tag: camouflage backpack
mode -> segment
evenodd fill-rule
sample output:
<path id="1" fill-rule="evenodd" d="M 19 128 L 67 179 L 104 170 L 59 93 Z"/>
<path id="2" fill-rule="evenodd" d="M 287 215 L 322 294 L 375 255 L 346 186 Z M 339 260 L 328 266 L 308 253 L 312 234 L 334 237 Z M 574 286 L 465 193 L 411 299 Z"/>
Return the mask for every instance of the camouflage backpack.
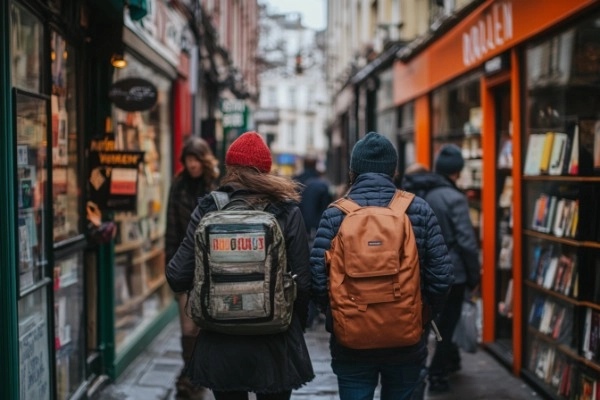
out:
<path id="1" fill-rule="evenodd" d="M 258 209 L 242 198 L 230 199 L 226 192 L 211 192 L 218 209 L 207 213 L 201 220 L 195 232 L 195 253 L 196 263 L 193 287 L 189 297 L 191 316 L 195 323 L 202 328 L 230 334 L 248 335 L 277 333 L 287 330 L 291 321 L 296 293 L 295 283 L 292 274 L 288 271 L 284 236 L 274 215 L 264 210 L 268 204 L 261 204 L 262 209 Z"/>

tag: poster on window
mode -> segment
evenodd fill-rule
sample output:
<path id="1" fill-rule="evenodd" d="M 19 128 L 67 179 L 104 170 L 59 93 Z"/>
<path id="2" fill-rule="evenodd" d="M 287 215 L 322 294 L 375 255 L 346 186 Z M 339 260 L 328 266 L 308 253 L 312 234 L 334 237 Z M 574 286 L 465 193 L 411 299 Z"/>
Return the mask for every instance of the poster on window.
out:
<path id="1" fill-rule="evenodd" d="M 89 168 L 90 174 L 88 179 L 90 190 L 90 200 L 97 204 L 101 210 L 124 211 L 137 211 L 137 187 L 139 176 L 140 165 L 144 159 L 144 152 L 136 151 L 90 151 L 89 156 Z"/>

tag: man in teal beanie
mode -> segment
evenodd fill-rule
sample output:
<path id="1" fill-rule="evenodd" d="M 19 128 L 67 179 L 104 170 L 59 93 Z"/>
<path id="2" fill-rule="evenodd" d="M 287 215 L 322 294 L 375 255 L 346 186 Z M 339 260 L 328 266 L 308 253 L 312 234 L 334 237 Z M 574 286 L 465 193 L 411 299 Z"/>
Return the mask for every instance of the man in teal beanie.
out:
<path id="1" fill-rule="evenodd" d="M 312 289 L 313 299 L 326 314 L 326 329 L 331 333 L 330 348 L 332 359 L 332 369 L 338 380 L 339 396 L 340 400 L 372 399 L 376 388 L 381 381 L 381 399 L 407 399 L 419 384 L 421 371 L 427 356 L 427 338 L 423 334 L 417 343 L 409 346 L 357 349 L 344 346 L 337 340 L 333 331 L 328 289 L 329 277 L 325 256 L 345 217 L 344 213 L 336 207 L 329 207 L 322 215 L 311 253 Z M 392 179 L 395 174 L 398 159 L 396 150 L 388 138 L 371 131 L 355 144 L 350 158 L 350 188 L 345 197 L 362 206 L 387 207 L 396 193 L 396 187 Z M 425 310 L 431 309 L 434 314 L 441 311 L 453 280 L 451 261 L 435 215 L 427 203 L 419 197 L 415 197 L 407 208 L 406 213 L 412 225 L 419 257 L 424 262 L 419 267 L 422 299 L 427 306 Z M 429 312 L 424 312 L 424 320 L 428 319 Z"/>

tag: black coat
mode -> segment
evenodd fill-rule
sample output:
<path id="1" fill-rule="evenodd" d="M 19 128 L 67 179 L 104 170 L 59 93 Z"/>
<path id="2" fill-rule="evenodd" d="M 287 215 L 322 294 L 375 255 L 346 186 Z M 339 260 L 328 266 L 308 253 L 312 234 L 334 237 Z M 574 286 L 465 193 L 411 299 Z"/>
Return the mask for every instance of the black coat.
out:
<path id="1" fill-rule="evenodd" d="M 321 177 L 317 170 L 311 169 L 307 169 L 304 173 L 293 178 L 304 185 L 302 192 L 302 198 L 299 206 L 303 216 L 307 233 L 316 232 L 322 213 L 329 205 L 333 201 L 327 181 Z"/>
<path id="2" fill-rule="evenodd" d="M 417 244 L 421 270 L 421 281 L 423 301 L 431 307 L 436 314 L 441 311 L 453 280 L 452 267 L 439 225 L 431 208 L 421 198 L 415 197 L 407 210 L 407 215 L 411 222 Z M 311 253 L 310 260 L 313 277 L 312 284 L 313 295 L 322 307 L 328 305 L 328 276 L 325 260 L 325 252 L 330 249 L 332 240 L 337 233 L 345 216 L 339 209 L 332 207 L 324 212 Z M 355 350 L 341 346 L 332 334 L 331 341 L 332 357 L 348 360 L 368 360 L 380 362 L 406 363 L 421 362 L 427 355 L 426 336 L 417 345 L 391 349 Z M 362 206 L 387 206 L 396 192 L 396 187 L 388 175 L 376 173 L 366 173 L 358 176 L 351 188 L 348 197 Z"/>
<path id="3" fill-rule="evenodd" d="M 445 177 L 435 173 L 426 172 L 406 175 L 402 184 L 402 188 L 423 197 L 435 212 L 448 248 L 454 269 L 455 284 L 466 284 L 471 289 L 480 283 L 479 246 L 470 217 L 469 206 L 467 198 L 456 186 L 452 181 Z"/>
<path id="4" fill-rule="evenodd" d="M 270 335 L 229 335 L 205 330 L 201 330 L 198 336 L 188 374 L 195 384 L 219 391 L 249 391 L 261 393 L 279 392 L 298 388 L 313 379 L 314 375 L 308 351 L 303 336 L 303 331 L 306 321 L 310 288 L 310 272 L 308 260 L 308 244 L 302 216 L 297 206 L 291 203 L 271 204 L 266 210 L 276 215 L 285 238 L 287 254 L 288 268 L 296 275 L 297 293 L 291 327 L 286 332 Z M 178 250 L 166 268 L 166 277 L 172 289 L 177 292 L 187 291 L 192 288 L 195 267 L 194 246 L 193 246 L 196 227 L 204 214 L 217 208 L 211 196 L 205 196 L 193 212 L 186 236 Z M 231 188 L 223 187 L 218 190 L 229 191 L 231 197 L 247 194 L 242 191 L 232 192 Z"/>
<path id="5" fill-rule="evenodd" d="M 173 179 L 169 193 L 167 211 L 165 242 L 165 258 L 168 262 L 175 253 L 185 236 L 192 212 L 198 203 L 198 199 L 208 194 L 202 177 L 194 179 L 184 170 Z"/>

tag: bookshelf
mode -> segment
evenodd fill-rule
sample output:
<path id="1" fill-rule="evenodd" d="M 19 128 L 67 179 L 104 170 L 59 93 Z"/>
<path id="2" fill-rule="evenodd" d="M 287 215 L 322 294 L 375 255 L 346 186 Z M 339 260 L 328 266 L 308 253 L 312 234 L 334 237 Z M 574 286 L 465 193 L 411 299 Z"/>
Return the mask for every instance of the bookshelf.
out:
<path id="1" fill-rule="evenodd" d="M 495 177 L 495 229 L 494 274 L 495 310 L 494 337 L 495 353 L 504 360 L 507 365 L 511 365 L 513 356 L 513 333 L 514 303 L 513 298 L 514 286 L 513 249 L 514 245 L 513 222 L 513 136 L 511 106 L 511 85 L 508 81 L 493 88 L 492 93 L 494 105 L 495 155 L 496 172 Z"/>
<path id="2" fill-rule="evenodd" d="M 524 351 L 523 374 L 550 398 L 560 399 L 581 398 L 595 398 L 600 391 L 600 213 L 598 205 L 600 194 L 600 75 L 588 71 L 590 55 L 600 56 L 598 46 L 586 51 L 600 33 L 593 19 L 588 19 L 571 28 L 527 47 L 525 54 L 526 59 L 527 115 L 523 140 L 522 191 L 523 295 Z M 570 49 L 569 56 L 555 57 L 562 47 Z"/>

